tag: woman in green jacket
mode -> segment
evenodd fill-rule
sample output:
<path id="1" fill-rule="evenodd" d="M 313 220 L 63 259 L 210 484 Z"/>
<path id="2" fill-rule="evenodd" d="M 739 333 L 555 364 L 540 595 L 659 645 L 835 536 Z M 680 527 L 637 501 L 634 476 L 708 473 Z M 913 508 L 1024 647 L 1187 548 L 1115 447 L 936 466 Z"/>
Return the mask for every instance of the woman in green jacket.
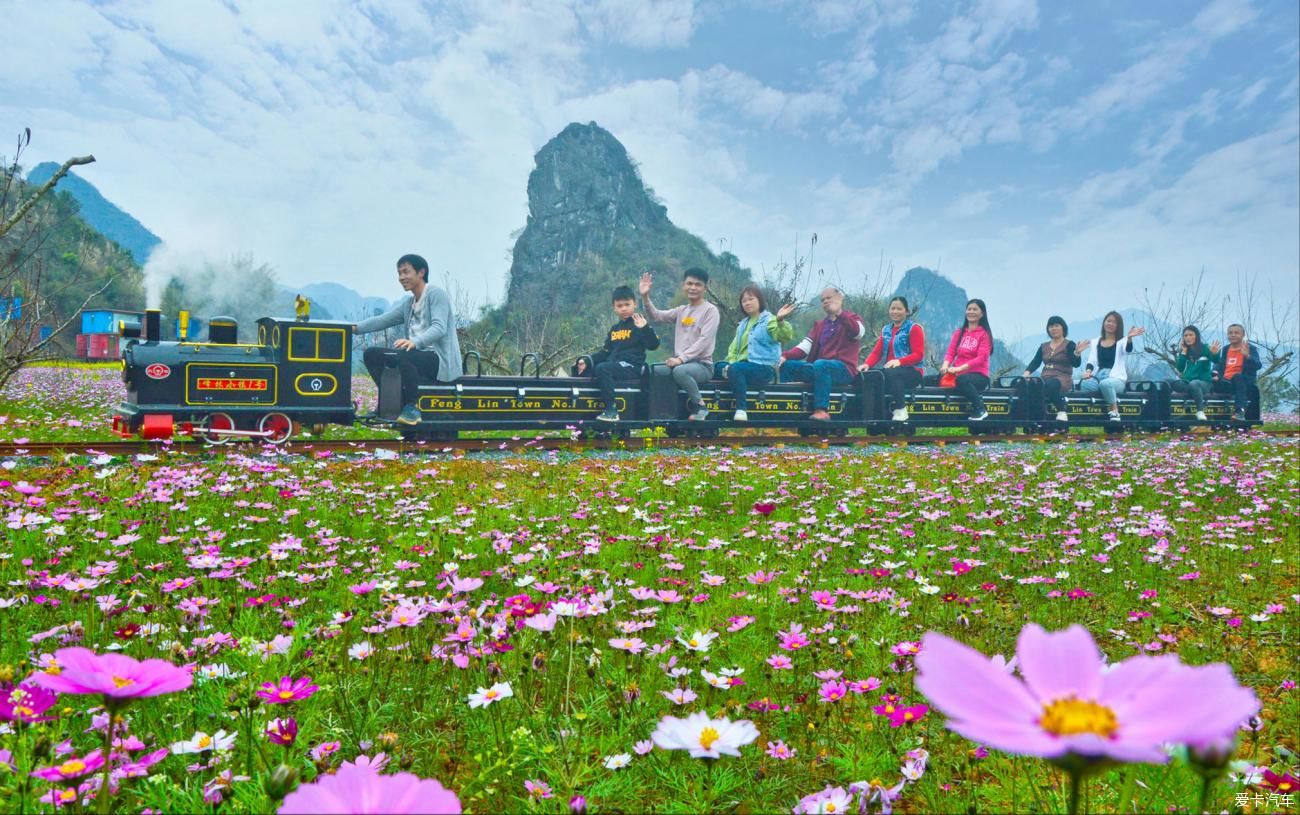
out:
<path id="1" fill-rule="evenodd" d="M 1174 366 L 1180 378 L 1172 384 L 1176 392 L 1190 394 L 1195 403 L 1197 411 L 1196 418 L 1200 421 L 1206 421 L 1205 407 L 1206 396 L 1212 388 L 1213 368 L 1213 358 L 1210 350 L 1202 340 L 1199 329 L 1192 324 L 1183 329 L 1181 342 L 1175 349 L 1177 353 Z"/>

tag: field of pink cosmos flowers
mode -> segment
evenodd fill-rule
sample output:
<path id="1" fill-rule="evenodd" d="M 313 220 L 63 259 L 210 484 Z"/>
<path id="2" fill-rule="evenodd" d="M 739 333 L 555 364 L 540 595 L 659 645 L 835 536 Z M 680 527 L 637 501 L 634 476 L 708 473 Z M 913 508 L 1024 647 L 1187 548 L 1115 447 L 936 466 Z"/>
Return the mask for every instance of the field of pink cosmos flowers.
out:
<path id="1" fill-rule="evenodd" d="M 0 810 L 36 812 L 967 812 L 1285 811 L 1300 807 L 1296 778 L 1300 706 L 1294 655 L 1300 602 L 1296 521 L 1300 498 L 1295 441 L 1240 438 L 1208 441 L 836 452 L 791 450 L 397 459 L 261 453 L 0 462 L 0 582 Z"/>

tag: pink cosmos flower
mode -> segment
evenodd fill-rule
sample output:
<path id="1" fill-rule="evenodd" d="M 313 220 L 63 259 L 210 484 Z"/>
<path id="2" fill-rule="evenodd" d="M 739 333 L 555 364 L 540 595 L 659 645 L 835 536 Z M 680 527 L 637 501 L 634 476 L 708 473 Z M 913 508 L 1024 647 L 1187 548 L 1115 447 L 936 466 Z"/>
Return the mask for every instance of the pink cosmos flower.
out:
<path id="1" fill-rule="evenodd" d="M 896 709 L 890 717 L 889 723 L 891 727 L 895 728 L 918 721 L 928 713 L 928 706 L 921 704 Z"/>
<path id="2" fill-rule="evenodd" d="M 319 690 L 319 686 L 312 684 L 311 677 L 303 677 L 295 680 L 291 677 L 282 677 L 278 683 L 265 682 L 255 695 L 271 704 L 287 704 L 309 698 Z"/>
<path id="3" fill-rule="evenodd" d="M 524 785 L 526 791 L 531 799 L 549 799 L 554 797 L 552 790 L 544 781 L 536 780 L 525 780 Z"/>
<path id="4" fill-rule="evenodd" d="M 33 723 L 51 720 L 56 717 L 43 715 L 55 702 L 57 698 L 56 694 L 36 684 L 23 683 L 16 686 L 0 685 L 0 721 L 16 721 L 26 723 Z"/>
<path id="5" fill-rule="evenodd" d="M 792 758 L 797 754 L 797 750 L 788 746 L 782 741 L 778 740 L 779 741 L 769 742 L 766 748 L 766 753 L 771 757 L 780 760 L 787 760 Z"/>
<path id="6" fill-rule="evenodd" d="M 1052 758 L 1070 755 L 1159 763 L 1168 760 L 1161 744 L 1213 740 L 1229 734 L 1260 708 L 1254 692 L 1237 684 L 1227 665 L 1185 666 L 1174 655 L 1132 657 L 1103 672 L 1102 656 L 1089 631 L 1077 625 L 1051 635 L 1038 625 L 1029 624 L 1020 633 L 1016 652 L 1024 682 L 1005 673 L 981 653 L 936 632 L 926 633 L 917 661 L 920 672 L 915 686 L 951 719 L 947 726 L 967 738 L 1012 753 Z"/>
<path id="7" fill-rule="evenodd" d="M 102 751 L 97 749 L 83 757 L 69 756 L 59 765 L 39 769 L 29 773 L 33 777 L 53 782 L 68 783 L 92 775 L 104 765 Z"/>
<path id="8" fill-rule="evenodd" d="M 297 722 L 293 717 L 287 718 L 277 718 L 268 723 L 265 729 L 265 733 L 269 741 L 279 746 L 290 746 L 295 742 L 299 729 Z"/>
<path id="9" fill-rule="evenodd" d="M 335 774 L 320 776 L 314 783 L 302 785 L 286 796 L 278 812 L 282 815 L 367 815 L 371 813 L 391 815 L 413 815 L 431 813 L 458 815 L 461 811 L 460 799 L 436 780 L 424 779 L 409 773 L 381 775 L 369 768 L 345 764 Z"/>
<path id="10" fill-rule="evenodd" d="M 793 809 L 794 815 L 814 815 L 814 813 L 847 813 L 854 797 L 842 787 L 834 787 L 828 786 L 821 791 L 804 797 Z"/>
<path id="11" fill-rule="evenodd" d="M 839 680 L 829 680 L 822 684 L 819 690 L 819 702 L 828 703 L 836 702 L 844 698 L 848 692 L 847 684 Z"/>
<path id="12" fill-rule="evenodd" d="M 327 758 L 334 756 L 341 748 L 340 742 L 336 741 L 330 741 L 321 743 L 310 750 L 309 754 L 313 761 L 319 762 Z"/>
<path id="13" fill-rule="evenodd" d="M 54 656 L 54 662 L 47 671 L 34 673 L 30 681 L 51 691 L 70 694 L 102 694 L 108 702 L 122 704 L 135 698 L 148 697 L 184 690 L 191 686 L 193 679 L 190 672 L 164 660 L 154 659 L 139 661 L 121 654 L 97 654 L 85 647 L 59 649 Z"/>

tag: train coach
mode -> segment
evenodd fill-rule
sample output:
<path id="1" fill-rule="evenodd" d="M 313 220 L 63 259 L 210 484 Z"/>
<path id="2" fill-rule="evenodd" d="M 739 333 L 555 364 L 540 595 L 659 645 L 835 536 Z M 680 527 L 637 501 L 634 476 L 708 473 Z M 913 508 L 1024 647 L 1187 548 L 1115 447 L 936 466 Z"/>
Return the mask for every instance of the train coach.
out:
<path id="1" fill-rule="evenodd" d="M 257 321 L 257 343 L 240 343 L 236 321 L 218 316 L 209 320 L 207 341 L 190 341 L 185 314 L 178 321 L 178 342 L 160 340 L 160 313 L 148 310 L 141 323 L 121 325 L 121 333 L 128 338 L 121 363 L 128 397 L 114 412 L 113 428 L 119 435 L 158 439 L 188 434 L 216 444 L 243 438 L 281 444 L 301 425 L 353 424 L 357 415 L 351 398 L 352 330 L 351 323 L 263 318 Z"/>
<path id="2" fill-rule="evenodd" d="M 735 404 L 728 382 L 716 380 L 701 385 L 701 398 L 710 415 L 703 421 L 687 420 L 686 400 L 661 365 L 646 365 L 639 380 L 620 382 L 615 389 L 619 423 L 605 423 L 594 420 L 603 407 L 598 390 L 590 377 L 543 377 L 537 355 L 529 354 L 521 361 L 518 375 L 484 374 L 476 353 L 466 353 L 465 375 L 453 383 L 433 382 L 418 388 L 419 425 L 397 427 L 411 439 L 449 439 L 465 431 L 503 430 L 520 431 L 572 428 L 584 434 L 625 435 L 637 429 L 662 427 L 669 436 L 716 436 L 721 429 L 760 428 L 793 429 L 802 435 L 843 436 L 854 430 L 874 435 L 914 434 L 918 429 L 963 428 L 972 434 L 1063 431 L 1071 427 L 1095 427 L 1113 431 L 1147 431 L 1189 429 L 1195 426 L 1238 427 L 1259 425 L 1258 391 L 1254 391 L 1245 422 L 1233 422 L 1230 398 L 1210 396 L 1206 408 L 1209 422 L 1195 421 L 1195 405 L 1162 381 L 1131 381 L 1119 399 L 1120 422 L 1110 421 L 1100 397 L 1076 391 L 1066 395 L 1068 421 L 1058 423 L 1049 412 L 1041 378 L 1002 377 L 983 396 L 990 417 L 980 422 L 969 421 L 969 404 L 951 388 L 919 387 L 908 396 L 909 422 L 891 421 L 893 406 L 880 372 L 861 373 L 849 384 L 831 389 L 828 421 L 810 421 L 811 389 L 804 383 L 772 383 L 752 391 L 747 423 L 733 422 Z M 392 422 L 401 408 L 400 378 L 394 353 L 382 370 L 378 421 Z"/>

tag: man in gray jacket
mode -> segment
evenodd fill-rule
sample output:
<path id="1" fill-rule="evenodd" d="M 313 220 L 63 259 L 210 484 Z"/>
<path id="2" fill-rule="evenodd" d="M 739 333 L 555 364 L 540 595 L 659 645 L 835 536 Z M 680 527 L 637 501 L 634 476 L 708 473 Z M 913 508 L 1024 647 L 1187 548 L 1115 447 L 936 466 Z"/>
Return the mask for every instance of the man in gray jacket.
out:
<path id="1" fill-rule="evenodd" d="M 428 285 L 428 263 L 419 255 L 407 254 L 397 261 L 398 282 L 407 293 L 387 313 L 364 320 L 356 326 L 355 333 L 366 334 L 401 325 L 405 328 L 406 338 L 397 340 L 392 344 L 399 356 L 399 367 L 401 374 L 403 407 L 396 421 L 409 425 L 420 424 L 420 414 L 417 403 L 419 385 L 428 380 L 453 381 L 462 375 L 462 363 L 454 314 L 447 293 L 439 288 Z M 390 350 L 382 347 L 372 347 L 365 350 L 363 364 L 378 385 L 382 374 L 384 356 Z"/>

